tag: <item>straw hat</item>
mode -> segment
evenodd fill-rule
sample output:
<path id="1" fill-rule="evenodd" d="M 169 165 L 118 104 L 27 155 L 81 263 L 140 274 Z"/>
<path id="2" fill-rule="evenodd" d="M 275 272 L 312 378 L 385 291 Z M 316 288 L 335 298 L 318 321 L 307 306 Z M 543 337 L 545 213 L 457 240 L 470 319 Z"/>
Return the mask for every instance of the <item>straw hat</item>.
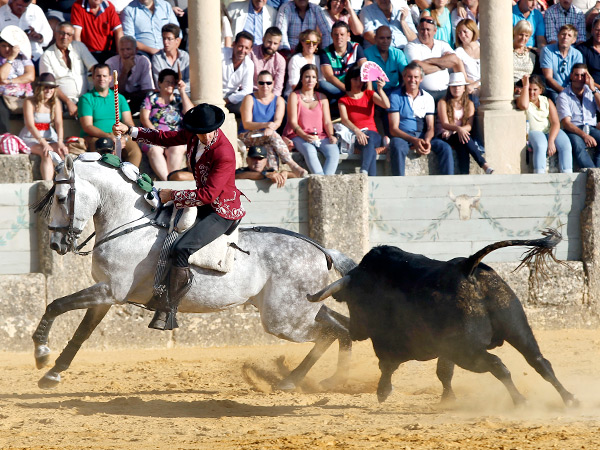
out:
<path id="1" fill-rule="evenodd" d="M 12 46 L 19 46 L 20 51 L 27 59 L 31 59 L 32 55 L 31 44 L 27 35 L 22 29 L 17 26 L 13 25 L 7 25 L 0 33 L 0 39 L 5 41 Z"/>

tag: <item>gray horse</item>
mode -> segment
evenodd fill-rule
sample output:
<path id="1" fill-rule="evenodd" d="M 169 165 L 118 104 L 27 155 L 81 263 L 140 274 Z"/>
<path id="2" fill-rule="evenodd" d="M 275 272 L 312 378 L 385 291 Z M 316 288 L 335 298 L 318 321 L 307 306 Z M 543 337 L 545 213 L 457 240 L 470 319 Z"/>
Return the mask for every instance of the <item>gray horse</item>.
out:
<path id="1" fill-rule="evenodd" d="M 112 305 L 129 303 L 144 304 L 151 298 L 154 274 L 167 230 L 150 224 L 154 215 L 140 188 L 125 177 L 123 171 L 98 161 L 87 161 L 80 157 L 74 161 L 69 154 L 63 162 L 53 153 L 56 172 L 54 186 L 36 209 L 50 211 L 50 247 L 60 254 L 78 250 L 77 239 L 89 219 L 93 217 L 96 235 L 96 244 L 93 251 L 92 275 L 97 284 L 49 303 L 33 336 L 37 369 L 49 363 L 50 350 L 47 345 L 51 326 L 56 317 L 71 310 L 88 309 L 76 332 L 51 369 L 37 383 L 42 388 L 52 388 L 60 383 L 60 373 L 67 369 L 81 346 L 108 312 Z M 315 346 L 298 366 L 277 386 L 282 389 L 294 389 L 334 340 L 339 340 L 338 366 L 334 375 L 323 382 L 328 387 L 346 380 L 351 349 L 347 318 L 325 307 L 306 301 L 306 293 L 318 291 L 328 284 L 328 262 L 344 276 L 356 264 L 338 251 L 322 249 L 316 244 L 279 232 L 260 233 L 250 229 L 239 233 L 238 247 L 244 251 L 237 251 L 232 271 L 224 273 L 193 267 L 194 275 L 193 285 L 178 309 L 183 313 L 202 313 L 219 311 L 245 304 L 251 304 L 258 308 L 264 330 L 280 338 L 295 342 L 314 342 Z M 126 234 L 124 224 L 133 231 Z"/>

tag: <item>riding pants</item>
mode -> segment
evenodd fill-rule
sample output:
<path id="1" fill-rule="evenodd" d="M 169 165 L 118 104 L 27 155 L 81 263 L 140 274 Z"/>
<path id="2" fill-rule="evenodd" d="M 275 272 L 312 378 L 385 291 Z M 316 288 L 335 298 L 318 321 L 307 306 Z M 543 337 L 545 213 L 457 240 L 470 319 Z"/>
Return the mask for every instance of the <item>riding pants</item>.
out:
<path id="1" fill-rule="evenodd" d="M 203 205 L 198 208 L 197 218 L 192 228 L 185 233 L 181 238 L 176 241 L 172 249 L 171 254 L 174 266 L 181 267 L 186 267 L 189 265 L 188 260 L 190 255 L 211 242 L 223 234 L 230 228 L 234 221 L 223 218 L 216 213 L 210 205 Z"/>

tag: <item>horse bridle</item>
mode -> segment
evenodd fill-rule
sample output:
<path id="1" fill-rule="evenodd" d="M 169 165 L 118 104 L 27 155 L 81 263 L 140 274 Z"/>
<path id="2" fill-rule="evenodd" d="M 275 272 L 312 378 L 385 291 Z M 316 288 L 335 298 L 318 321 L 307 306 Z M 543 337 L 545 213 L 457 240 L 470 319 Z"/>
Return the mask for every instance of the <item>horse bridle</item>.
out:
<path id="1" fill-rule="evenodd" d="M 75 204 L 75 195 L 76 191 L 75 184 L 75 171 L 73 166 L 69 178 L 64 180 L 58 180 L 54 179 L 54 185 L 63 184 L 68 184 L 70 185 L 68 193 L 69 209 L 68 218 L 69 216 L 69 225 L 60 227 L 48 225 L 48 230 L 55 232 L 61 232 L 65 237 L 65 241 L 68 247 L 67 253 L 70 251 L 76 254 L 84 255 L 88 253 L 82 253 L 78 251 L 90 240 L 91 236 L 85 242 L 79 246 L 76 246 L 77 240 L 82 233 L 84 229 L 75 228 L 74 224 L 75 218 L 74 208 Z"/>

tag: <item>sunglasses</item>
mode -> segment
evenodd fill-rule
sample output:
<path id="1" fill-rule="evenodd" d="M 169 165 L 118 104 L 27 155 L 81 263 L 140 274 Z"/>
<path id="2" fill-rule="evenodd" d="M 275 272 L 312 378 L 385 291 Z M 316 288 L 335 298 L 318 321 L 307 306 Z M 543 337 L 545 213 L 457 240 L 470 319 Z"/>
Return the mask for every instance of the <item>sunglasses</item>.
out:
<path id="1" fill-rule="evenodd" d="M 435 21 L 433 19 L 425 17 L 424 17 L 420 19 L 419 23 L 423 23 L 424 22 L 433 25 L 435 25 Z"/>
<path id="2" fill-rule="evenodd" d="M 559 70 L 561 74 L 566 72 L 567 65 L 567 61 L 566 60 L 562 60 L 560 64 Z"/>
<path id="3" fill-rule="evenodd" d="M 258 85 L 272 85 L 273 83 L 273 81 L 258 81 Z"/>
<path id="4" fill-rule="evenodd" d="M 305 40 L 304 43 L 308 45 L 316 45 L 314 46 L 318 45 L 318 41 L 309 40 Z"/>

